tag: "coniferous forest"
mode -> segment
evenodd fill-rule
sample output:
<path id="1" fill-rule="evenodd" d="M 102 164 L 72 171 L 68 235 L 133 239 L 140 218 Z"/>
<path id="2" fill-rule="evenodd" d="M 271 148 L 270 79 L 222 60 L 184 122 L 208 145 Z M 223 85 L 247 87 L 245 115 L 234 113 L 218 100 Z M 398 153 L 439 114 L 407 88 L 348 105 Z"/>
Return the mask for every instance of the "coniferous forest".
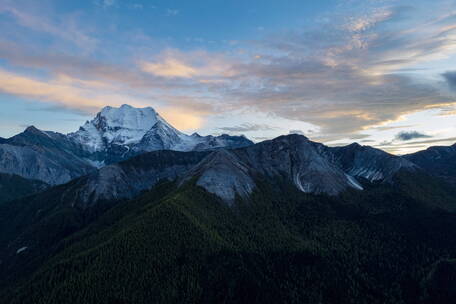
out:
<path id="1" fill-rule="evenodd" d="M 456 290 L 456 236 L 454 189 L 425 176 L 418 182 L 408 183 L 409 176 L 398 176 L 394 187 L 382 184 L 372 185 L 364 192 L 348 191 L 337 197 L 304 194 L 283 179 L 257 180 L 258 188 L 249 199 L 238 197 L 232 207 L 191 182 L 178 188 L 175 182 L 161 182 L 151 190 L 143 192 L 138 198 L 117 203 L 114 207 L 90 212 L 62 210 L 57 207 L 44 218 L 37 220 L 36 214 L 42 206 L 27 206 L 29 198 L 23 199 L 21 208 L 28 207 L 33 232 L 45 246 L 17 253 L 8 266 L 2 263 L 1 303 L 376 303 L 452 303 Z M 2 207 L 1 222 L 16 225 Z M 4 235 L 2 245 L 9 240 Z M 25 238 L 28 229 L 23 229 Z"/>

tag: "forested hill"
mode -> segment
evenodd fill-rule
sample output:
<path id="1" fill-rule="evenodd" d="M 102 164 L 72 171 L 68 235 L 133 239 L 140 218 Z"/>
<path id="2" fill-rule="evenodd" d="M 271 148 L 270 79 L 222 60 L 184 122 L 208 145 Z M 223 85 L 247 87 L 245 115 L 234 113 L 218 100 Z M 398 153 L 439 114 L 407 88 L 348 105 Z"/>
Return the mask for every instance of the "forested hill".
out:
<path id="1" fill-rule="evenodd" d="M 248 200 L 239 198 L 231 208 L 220 199 L 190 182 L 178 188 L 173 182 L 163 183 L 136 199 L 120 203 L 81 231 L 61 241 L 56 254 L 47 258 L 40 268 L 30 276 L 18 278 L 13 284 L 3 290 L 0 298 L 3 303 L 285 303 L 453 303 L 455 287 L 455 261 L 450 258 L 456 257 L 456 216 L 451 210 L 455 203 L 451 189 L 444 188 L 433 193 L 428 191 L 440 186 L 422 176 L 422 186 L 412 190 L 415 184 L 407 183 L 409 176 L 399 176 L 395 188 L 385 184 L 373 185 L 361 192 L 355 190 L 346 192 L 337 197 L 305 194 L 285 180 L 256 180 L 258 187 Z M 24 250 L 17 255 L 26 260 L 31 252 Z"/>

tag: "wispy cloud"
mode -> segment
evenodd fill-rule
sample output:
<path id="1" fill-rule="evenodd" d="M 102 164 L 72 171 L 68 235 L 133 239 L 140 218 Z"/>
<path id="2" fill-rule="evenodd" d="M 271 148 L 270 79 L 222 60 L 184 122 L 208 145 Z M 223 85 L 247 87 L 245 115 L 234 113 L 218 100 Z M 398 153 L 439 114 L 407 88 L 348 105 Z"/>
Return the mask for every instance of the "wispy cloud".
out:
<path id="1" fill-rule="evenodd" d="M 174 49 L 168 49 L 156 56 L 153 61 L 140 61 L 140 67 L 142 71 L 158 76 L 169 78 L 192 78 L 206 83 L 220 81 L 230 76 L 233 71 L 232 70 L 233 61 L 220 54 L 210 54 L 205 51 L 195 51 L 184 53 Z"/>
<path id="2" fill-rule="evenodd" d="M 97 40 L 84 32 L 80 28 L 74 21 L 72 16 L 65 16 L 65 20 L 54 20 L 48 16 L 38 15 L 16 7 L 7 3 L 0 6 L 0 13 L 7 14 L 11 16 L 22 26 L 27 28 L 32 31 L 44 33 L 58 38 L 65 41 L 68 41 L 84 49 L 92 49 L 97 45 Z"/>
<path id="3" fill-rule="evenodd" d="M 75 113 L 96 113 L 101 108 L 106 105 L 120 106 L 122 104 L 127 103 L 135 106 L 142 107 L 151 105 L 151 100 L 154 101 L 152 104 L 163 116 L 175 126 L 181 130 L 194 129 L 201 127 L 203 123 L 203 118 L 211 113 L 211 106 L 199 100 L 187 97 L 183 97 L 169 96 L 161 94 L 144 94 L 142 95 L 134 94 L 130 91 L 115 90 L 110 83 L 95 81 L 89 81 L 77 79 L 65 76 L 43 80 L 20 75 L 1 69 L 0 70 L 0 92 L 11 94 L 35 100 L 39 100 L 53 106 L 70 110 Z"/>
<path id="4" fill-rule="evenodd" d="M 433 137 L 417 131 L 403 131 L 396 134 L 395 139 L 396 140 L 404 141 L 408 141 L 421 138 L 428 138 Z"/>
<path id="5" fill-rule="evenodd" d="M 44 102 L 88 111 L 108 103 L 156 104 L 173 120 L 185 128 L 201 126 L 205 117 L 232 110 L 245 109 L 264 114 L 273 114 L 275 118 L 310 123 L 316 131 L 313 136 L 323 141 L 344 140 L 364 140 L 368 136 L 365 130 L 384 131 L 412 126 L 383 126 L 411 113 L 432 108 L 443 108 L 447 115 L 454 115 L 455 94 L 441 89 L 442 80 L 422 79 L 417 73 L 424 64 L 453 55 L 456 51 L 456 17 L 435 3 L 432 14 L 424 14 L 427 18 L 415 18 L 422 13 L 416 8 L 405 6 L 394 6 L 369 1 L 369 7 L 360 11 L 354 6 L 351 10 L 328 17 L 329 21 L 312 28 L 283 31 L 256 40 L 227 43 L 224 50 L 182 50 L 150 47 L 140 51 L 130 46 L 128 38 L 116 43 L 128 55 L 107 59 L 82 52 L 36 47 L 31 44 L 0 37 L 0 56 L 9 66 L 0 71 L 0 91 Z M 110 51 L 98 39 L 96 33 L 92 35 L 76 17 L 50 16 L 28 12 L 10 4 L 0 8 L 0 13 L 9 15 L 20 29 L 51 36 L 59 42 L 69 43 L 80 48 L 92 48 L 104 55 Z M 266 125 L 251 122 L 220 128 L 230 132 L 271 131 Z M 441 74 L 451 88 L 456 89 L 455 71 Z M 96 2 L 107 7 L 115 6 L 117 2 L 104 0 Z M 166 9 L 166 16 L 176 16 L 180 12 L 175 9 Z"/>
<path id="6" fill-rule="evenodd" d="M 303 131 L 301 130 L 289 130 L 289 134 L 292 134 L 305 135 Z"/>
<path id="7" fill-rule="evenodd" d="M 434 20 L 429 22 L 426 27 L 422 27 L 409 15 L 404 7 L 391 7 L 380 10 L 373 10 L 372 15 L 351 18 L 348 23 L 343 20 L 309 31 L 283 33 L 279 36 L 273 36 L 256 42 L 259 49 L 255 50 L 261 59 L 236 66 L 237 73 L 234 78 L 243 85 L 228 92 L 231 98 L 240 104 L 257 107 L 261 111 L 271 111 L 284 118 L 307 121 L 320 127 L 327 140 L 338 138 L 399 119 L 403 115 L 428 108 L 439 107 L 449 103 L 454 103 L 454 98 L 443 93 L 436 83 L 419 81 L 413 73 L 394 73 L 395 70 L 411 67 L 419 63 L 444 58 L 453 53 L 456 46 L 452 29 Z"/>
<path id="8" fill-rule="evenodd" d="M 386 131 L 398 129 L 409 128 L 414 127 L 414 125 L 398 125 L 394 126 L 382 126 L 376 127 L 373 129 L 380 131 Z"/>
<path id="9" fill-rule="evenodd" d="M 162 62 L 153 63 L 151 62 L 143 62 L 141 66 L 143 71 L 159 76 L 168 77 L 180 77 L 189 78 L 197 74 L 197 71 L 192 67 L 176 59 L 169 58 Z"/>
<path id="10" fill-rule="evenodd" d="M 134 3 L 130 5 L 130 8 L 135 9 L 143 9 L 144 7 L 144 5 L 139 3 Z"/>
<path id="11" fill-rule="evenodd" d="M 448 71 L 442 74 L 442 75 L 448 84 L 450 88 L 454 91 L 456 91 L 456 71 Z"/>
<path id="12" fill-rule="evenodd" d="M 420 150 L 430 145 L 442 144 L 446 145 L 450 144 L 451 146 L 456 141 L 456 137 L 448 137 L 444 138 L 440 138 L 424 140 L 415 141 L 399 142 L 395 142 L 387 141 L 373 146 L 379 148 L 384 149 L 392 153 L 401 153 L 410 149 L 416 150 Z"/>
<path id="13" fill-rule="evenodd" d="M 116 0 L 96 0 L 94 1 L 95 5 L 105 8 L 111 7 L 115 5 L 116 4 Z"/>
<path id="14" fill-rule="evenodd" d="M 260 131 L 277 130 L 277 127 L 270 126 L 265 124 L 255 124 L 245 123 L 240 125 L 229 127 L 222 127 L 218 129 L 220 130 L 230 132 L 247 132 Z"/>
<path id="15" fill-rule="evenodd" d="M 166 16 L 175 16 L 179 14 L 179 10 L 178 9 L 174 9 L 168 8 L 166 11 Z"/>
<path id="16" fill-rule="evenodd" d="M 82 109 L 88 112 L 94 112 L 105 104 L 106 100 L 111 99 L 114 104 L 121 104 L 126 97 L 112 94 L 108 95 L 101 94 L 95 95 L 93 90 L 81 88 L 64 82 L 46 80 L 46 81 L 34 79 L 26 76 L 22 76 L 0 69 L 0 91 L 10 94 L 32 98 L 49 102 L 59 103 L 71 107 L 77 106 L 78 109 Z M 131 103 L 135 101 L 130 99 Z"/>

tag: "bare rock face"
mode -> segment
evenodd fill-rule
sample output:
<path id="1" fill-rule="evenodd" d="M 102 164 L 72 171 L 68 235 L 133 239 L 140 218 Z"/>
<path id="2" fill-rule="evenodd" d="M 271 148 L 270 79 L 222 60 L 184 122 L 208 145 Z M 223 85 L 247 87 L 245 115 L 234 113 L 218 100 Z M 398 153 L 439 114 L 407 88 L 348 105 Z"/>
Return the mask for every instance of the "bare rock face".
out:
<path id="1" fill-rule="evenodd" d="M 142 191 L 150 188 L 161 180 L 176 180 L 203 159 L 209 153 L 205 152 L 181 152 L 165 150 L 146 153 L 123 162 L 106 166 L 99 169 L 86 176 L 81 177 L 64 186 L 64 194 L 61 199 L 63 202 L 70 203 L 74 206 L 84 209 L 103 200 L 107 201 L 132 198 Z"/>
<path id="2" fill-rule="evenodd" d="M 279 176 L 287 179 L 303 192 L 317 194 L 336 195 L 348 189 L 364 190 L 360 180 L 366 180 L 370 182 L 384 182 L 391 181 L 395 174 L 401 170 L 417 170 L 417 166 L 404 159 L 373 148 L 360 146 L 356 144 L 338 148 L 331 148 L 311 141 L 301 135 L 288 135 L 247 147 L 227 151 L 223 150 L 214 152 L 186 174 L 183 182 L 195 177 L 198 185 L 215 194 L 227 202 L 232 203 L 237 195 L 245 197 L 251 194 L 256 185 L 254 181 L 257 176 L 268 177 L 272 179 Z"/>
<path id="3" fill-rule="evenodd" d="M 225 150 L 219 150 L 211 154 L 195 167 L 188 172 L 184 178 L 183 182 L 187 181 L 196 175 L 198 178 L 196 184 L 204 188 L 209 192 L 217 195 L 228 203 L 234 202 L 236 195 L 245 196 L 250 195 L 256 185 L 250 175 L 249 169 L 248 165 L 244 164 L 234 152 Z"/>
<path id="4" fill-rule="evenodd" d="M 287 176 L 302 192 L 319 194 L 323 193 L 333 195 L 337 194 L 349 187 L 353 186 L 345 174 L 345 172 L 335 165 L 328 161 L 326 157 L 318 149 L 318 145 L 316 145 L 305 137 L 300 135 L 290 135 L 279 137 L 273 140 L 264 142 L 253 147 L 238 151 L 241 158 L 249 164 L 255 172 L 272 177 L 278 175 Z"/>
<path id="5" fill-rule="evenodd" d="M 61 134 L 50 132 L 43 132 L 33 127 L 29 127 L 22 133 L 6 140 L 3 144 L 0 144 L 0 172 L 19 175 L 25 178 L 40 180 L 52 185 L 65 183 L 76 177 L 86 174 L 95 169 L 91 162 L 83 157 L 82 152 L 78 146 L 67 140 L 65 136 Z"/>
<path id="6" fill-rule="evenodd" d="M 367 146 L 362 146 L 357 143 L 342 147 L 330 148 L 330 153 L 333 153 L 333 161 L 337 164 L 348 174 L 355 177 L 365 179 L 371 182 L 380 181 L 391 181 L 395 174 L 401 170 L 413 171 L 418 169 L 418 166 L 403 157 L 392 155 L 384 151 Z"/>
<path id="7" fill-rule="evenodd" d="M 192 177 L 197 177 L 197 184 L 226 201 L 230 203 L 234 201 L 236 194 L 245 197 L 252 193 L 255 186 L 254 177 L 261 176 L 272 178 L 280 176 L 286 178 L 303 192 L 319 194 L 323 193 L 333 195 L 337 194 L 349 187 L 355 187 L 343 171 L 320 155 L 312 143 L 302 136 L 289 135 L 291 136 L 283 136 L 273 140 L 260 143 L 250 147 L 227 151 L 223 150 L 214 152 L 189 172 L 184 180 L 188 180 Z"/>

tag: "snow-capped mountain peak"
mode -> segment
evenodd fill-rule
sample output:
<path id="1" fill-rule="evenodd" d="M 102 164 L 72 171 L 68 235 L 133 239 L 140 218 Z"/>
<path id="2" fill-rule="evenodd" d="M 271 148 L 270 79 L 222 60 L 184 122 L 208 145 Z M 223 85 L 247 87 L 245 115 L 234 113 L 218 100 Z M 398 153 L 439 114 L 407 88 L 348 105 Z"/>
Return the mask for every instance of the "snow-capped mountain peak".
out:
<path id="1" fill-rule="evenodd" d="M 118 108 L 109 106 L 105 107 L 98 113 L 94 119 L 85 123 L 77 132 L 69 134 L 69 137 L 79 143 L 90 152 L 104 152 L 118 155 L 112 160 L 119 160 L 129 156 L 128 153 L 139 153 L 165 149 L 182 151 L 199 150 L 205 150 L 223 147 L 239 147 L 254 144 L 246 138 L 225 135 L 216 137 L 210 136 L 190 135 L 185 134 L 174 128 L 151 107 L 141 108 L 136 108 L 129 105 L 123 105 Z"/>
<path id="2" fill-rule="evenodd" d="M 131 106 L 123 104 L 120 108 L 109 107 L 111 106 L 104 107 L 94 120 L 102 121 L 106 123 L 105 127 L 113 129 L 114 128 L 119 128 L 143 131 L 147 132 L 148 130 L 160 120 L 163 120 L 159 115 L 154 109 L 150 107 L 142 108 L 135 108 Z"/>
<path id="3" fill-rule="evenodd" d="M 146 133 L 155 125 L 160 122 L 172 128 L 152 107 L 136 108 L 125 104 L 118 108 L 108 106 L 103 108 L 96 116 L 93 120 L 87 122 L 76 132 L 69 135 L 78 141 L 82 144 L 89 147 L 93 151 L 100 151 L 104 150 L 110 145 L 129 145 L 139 143 Z"/>

